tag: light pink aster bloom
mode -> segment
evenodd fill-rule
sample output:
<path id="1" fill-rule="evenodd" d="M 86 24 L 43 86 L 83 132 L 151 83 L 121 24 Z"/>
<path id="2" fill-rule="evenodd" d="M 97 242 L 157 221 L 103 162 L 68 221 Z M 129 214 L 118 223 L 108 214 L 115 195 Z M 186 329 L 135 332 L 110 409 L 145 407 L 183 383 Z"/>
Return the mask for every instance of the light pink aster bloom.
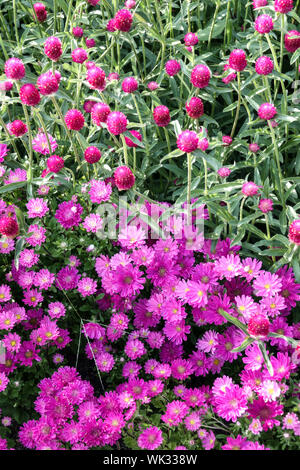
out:
<path id="1" fill-rule="evenodd" d="M 8 302 L 11 298 L 11 291 L 10 287 L 4 284 L 0 285 L 0 303 Z"/>
<path id="2" fill-rule="evenodd" d="M 138 445 L 141 449 L 153 450 L 157 449 L 161 445 L 163 441 L 162 432 L 160 429 L 155 426 L 153 426 L 144 430 L 139 436 L 137 441 Z"/>
<path id="3" fill-rule="evenodd" d="M 28 226 L 28 234 L 31 234 L 25 238 L 28 244 L 34 247 L 37 246 L 41 246 L 41 245 L 46 239 L 45 232 L 46 234 L 46 229 L 43 228 L 36 224 L 35 224 Z"/>
<path id="4" fill-rule="evenodd" d="M 95 293 L 97 289 L 97 282 L 92 279 L 93 278 L 85 277 L 87 278 L 82 278 L 78 283 L 77 288 L 80 293 L 83 297 L 89 296 Z"/>
<path id="5" fill-rule="evenodd" d="M 248 429 L 255 435 L 259 435 L 263 429 L 261 423 L 259 419 L 253 419 L 251 423 L 250 424 Z"/>
<path id="6" fill-rule="evenodd" d="M 87 232 L 91 232 L 95 233 L 101 229 L 103 225 L 103 221 L 99 214 L 90 214 L 84 219 L 83 226 L 87 231 Z"/>
<path id="7" fill-rule="evenodd" d="M 272 380 L 265 380 L 261 385 L 260 390 L 259 388 L 258 394 L 263 398 L 265 402 L 274 401 L 280 396 L 281 390 L 277 382 Z"/>
<path id="8" fill-rule="evenodd" d="M 229 255 L 220 257 L 215 263 L 215 272 L 222 278 L 227 278 L 225 279 L 230 280 L 232 279 L 240 274 L 241 274 L 241 264 L 240 257 L 236 255 L 231 254 Z"/>
<path id="9" fill-rule="evenodd" d="M 118 237 L 118 239 L 122 247 L 130 249 L 134 248 L 141 247 L 146 244 L 145 243 L 146 235 L 145 231 L 141 228 L 137 228 L 136 226 L 127 226 L 127 227 L 123 229 L 120 233 Z"/>
<path id="10" fill-rule="evenodd" d="M 208 331 L 204 333 L 203 337 L 197 341 L 197 348 L 202 351 L 208 353 L 214 353 L 215 350 L 218 344 L 219 333 L 218 333 L 213 330 L 208 330 Z"/>
<path id="11" fill-rule="evenodd" d="M 48 205 L 47 207 L 47 202 L 40 198 L 33 198 L 35 199 L 30 199 L 26 206 L 28 210 L 28 217 L 30 218 L 43 217 L 49 210 Z"/>
<path id="12" fill-rule="evenodd" d="M 265 271 L 266 272 L 261 272 L 261 274 L 254 280 L 253 285 L 255 293 L 258 296 L 265 297 L 272 296 L 280 292 L 282 287 L 282 283 L 280 278 L 278 275 L 270 273 Z"/>
<path id="13" fill-rule="evenodd" d="M 32 146 L 35 151 L 42 154 L 43 155 L 49 154 L 49 148 L 47 138 L 45 133 L 41 132 L 37 134 L 37 135 L 32 141 Z M 48 136 L 50 144 L 52 154 L 54 151 L 58 146 L 54 138 L 48 133 Z"/>
<path id="14" fill-rule="evenodd" d="M 1 239 L 0 242 L 0 253 L 7 254 L 14 250 L 15 244 L 14 240 L 10 239 L 5 237 L 6 238 Z"/>
<path id="15" fill-rule="evenodd" d="M 112 192 L 112 189 L 110 184 L 106 184 L 104 181 L 100 181 L 92 179 L 90 183 L 90 188 L 89 193 L 91 202 L 100 204 L 101 202 L 105 202 L 109 200 Z"/>

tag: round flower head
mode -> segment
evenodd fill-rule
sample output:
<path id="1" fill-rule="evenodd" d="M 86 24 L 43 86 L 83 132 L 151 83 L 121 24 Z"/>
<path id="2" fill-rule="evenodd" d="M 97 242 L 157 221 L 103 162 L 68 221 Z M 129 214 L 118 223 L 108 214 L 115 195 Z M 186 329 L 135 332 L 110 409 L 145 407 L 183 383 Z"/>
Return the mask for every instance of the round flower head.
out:
<path id="1" fill-rule="evenodd" d="M 79 110 L 75 109 L 71 109 L 66 113 L 65 118 L 65 122 L 68 128 L 69 129 L 78 131 L 82 129 L 84 125 L 84 117 L 82 113 Z"/>
<path id="2" fill-rule="evenodd" d="M 58 173 L 64 166 L 64 162 L 63 158 L 57 155 L 51 155 L 47 160 L 47 166 L 50 172 Z"/>
<path id="3" fill-rule="evenodd" d="M 229 57 L 229 64 L 230 68 L 238 72 L 239 72 L 243 71 L 246 67 L 247 66 L 246 53 L 241 49 L 236 49 L 231 52 L 231 53 Z"/>
<path id="4" fill-rule="evenodd" d="M 258 187 L 254 182 L 246 182 L 248 183 L 244 183 L 242 187 L 242 193 L 246 196 L 252 196 L 256 195 L 259 189 L 259 185 Z"/>
<path id="5" fill-rule="evenodd" d="M 130 134 L 141 142 L 142 142 L 142 138 L 141 134 L 138 131 L 132 130 L 128 132 L 130 133 Z M 138 147 L 138 145 L 129 138 L 127 137 L 125 137 L 125 141 L 127 145 L 127 146 L 132 147 Z"/>
<path id="6" fill-rule="evenodd" d="M 42 3 L 36 3 L 33 5 L 37 20 L 41 23 L 43 23 L 47 18 L 47 11 L 45 5 Z"/>
<path id="7" fill-rule="evenodd" d="M 23 62 L 19 59 L 14 57 L 9 59 L 5 62 L 5 64 L 4 69 L 6 77 L 13 80 L 20 80 L 24 78 L 25 74 L 25 68 Z"/>
<path id="8" fill-rule="evenodd" d="M 115 170 L 114 175 L 114 180 L 116 185 L 119 190 L 127 190 L 134 186 L 135 180 L 134 174 L 132 172 L 127 166 L 120 166 Z"/>
<path id="9" fill-rule="evenodd" d="M 254 153 L 257 153 L 260 149 L 259 145 L 256 143 L 250 143 L 249 146 L 249 150 Z"/>
<path id="10" fill-rule="evenodd" d="M 271 199 L 261 199 L 259 202 L 258 206 L 261 211 L 266 214 L 267 213 L 272 211 L 273 209 L 273 203 Z"/>
<path id="11" fill-rule="evenodd" d="M 3 91 L 10 91 L 13 87 L 13 82 L 11 81 L 4 81 L 6 82 L 1 82 L 0 85 L 0 90 Z"/>
<path id="12" fill-rule="evenodd" d="M 209 68 L 205 65 L 196 65 L 193 69 L 191 73 L 191 82 L 195 87 L 199 88 L 203 88 L 207 86 L 208 86 L 211 77 L 211 73 Z"/>
<path id="13" fill-rule="evenodd" d="M 25 123 L 20 120 L 16 120 L 11 123 L 10 122 L 7 126 L 9 133 L 16 136 L 16 137 L 20 137 L 29 131 Z"/>
<path id="14" fill-rule="evenodd" d="M 74 37 L 81 38 L 83 35 L 83 29 L 81 27 L 75 26 L 77 27 L 73 27 L 72 33 Z"/>
<path id="15" fill-rule="evenodd" d="M 232 141 L 232 138 L 230 136 L 226 135 L 224 136 L 222 136 L 222 142 L 225 143 L 223 144 L 227 146 L 231 145 Z"/>
<path id="16" fill-rule="evenodd" d="M 164 106 L 165 105 L 161 105 L 154 108 L 153 113 L 153 117 L 156 124 L 160 127 L 165 127 L 169 124 L 171 120 L 170 113 L 168 107 Z"/>
<path id="17" fill-rule="evenodd" d="M 188 116 L 194 119 L 198 118 L 202 116 L 204 112 L 204 106 L 202 101 L 201 98 L 196 97 L 192 97 L 188 103 L 187 101 L 185 105 Z"/>
<path id="18" fill-rule="evenodd" d="M 84 157 L 87 162 L 91 164 L 93 164 L 99 161 L 101 157 L 101 153 L 99 149 L 97 147 L 91 146 L 87 148 L 86 149 L 84 153 Z"/>
<path id="19" fill-rule="evenodd" d="M 152 91 L 156 90 L 159 86 L 160 85 L 156 82 L 154 81 L 150 81 L 152 82 L 149 82 L 147 86 L 150 91 Z"/>
<path id="20" fill-rule="evenodd" d="M 119 135 L 126 131 L 128 122 L 126 116 L 121 112 L 117 111 L 113 111 L 108 115 L 106 123 L 107 123 L 107 127 L 110 133 L 115 135 Z"/>
<path id="21" fill-rule="evenodd" d="M 273 119 L 276 114 L 277 114 L 277 110 L 275 106 L 274 106 L 270 103 L 264 103 L 259 107 L 258 112 L 258 114 L 261 119 L 269 120 Z"/>
<path id="22" fill-rule="evenodd" d="M 293 30 L 287 32 L 284 39 L 285 47 L 288 52 L 295 52 L 300 46 L 300 32 L 296 31 L 297 30 Z"/>
<path id="23" fill-rule="evenodd" d="M 44 53 L 53 61 L 58 61 L 62 54 L 62 44 L 59 38 L 55 37 L 56 36 L 51 36 L 46 39 L 44 46 Z"/>
<path id="24" fill-rule="evenodd" d="M 89 48 L 91 48 L 95 46 L 96 44 L 96 43 L 95 39 L 91 38 L 85 38 L 86 47 Z"/>
<path id="25" fill-rule="evenodd" d="M 105 87 L 105 72 L 99 67 L 95 67 L 95 66 L 88 69 L 86 78 L 91 88 L 97 90 L 103 91 Z"/>
<path id="26" fill-rule="evenodd" d="M 56 75 L 53 75 L 51 71 L 41 74 L 38 78 L 37 82 L 37 86 L 39 90 L 42 95 L 51 95 L 57 92 L 57 91 L 59 87 L 59 82 L 55 76 Z"/>
<path id="27" fill-rule="evenodd" d="M 122 90 L 126 93 L 132 93 L 138 89 L 138 84 L 137 80 L 133 77 L 128 77 L 124 79 L 121 86 L 122 86 Z"/>
<path id="28" fill-rule="evenodd" d="M 288 237 L 291 242 L 297 244 L 295 245 L 300 245 L 300 219 L 296 219 L 298 220 L 295 220 L 290 224 Z"/>
<path id="29" fill-rule="evenodd" d="M 37 89 L 34 84 L 29 83 L 24 85 L 20 88 L 20 98 L 22 102 L 23 103 L 29 106 L 36 106 L 40 101 L 40 95 L 38 90 Z"/>
<path id="30" fill-rule="evenodd" d="M 197 149 L 199 140 L 197 134 L 193 131 L 185 130 L 178 136 L 177 140 L 177 144 L 178 148 L 184 152 L 189 153 L 190 153 Z"/>
<path id="31" fill-rule="evenodd" d="M 17 221 L 11 217 L 7 217 L 5 216 L 0 218 L 0 233 L 5 236 L 9 238 L 13 238 L 17 235 L 19 231 L 19 227 Z"/>
<path id="32" fill-rule="evenodd" d="M 97 126 L 101 126 L 101 123 L 107 121 L 108 116 L 111 112 L 110 108 L 107 104 L 103 103 L 96 103 L 92 108 L 91 112 L 91 116 L 92 120 Z"/>
<path id="33" fill-rule="evenodd" d="M 131 13 L 128 9 L 120 9 L 116 14 L 114 20 L 114 25 L 117 30 L 124 32 L 128 32 L 131 28 L 133 17 Z"/>
<path id="34" fill-rule="evenodd" d="M 204 152 L 208 149 L 209 145 L 209 141 L 205 138 L 204 138 L 200 140 L 199 139 L 198 145 L 198 149 L 199 149 Z"/>
<path id="35" fill-rule="evenodd" d="M 198 42 L 198 38 L 196 34 L 190 32 L 185 35 L 184 40 L 186 46 L 195 46 Z"/>
<path id="36" fill-rule="evenodd" d="M 230 169 L 226 167 L 223 167 L 219 169 L 217 173 L 218 173 L 218 174 L 221 178 L 225 178 L 229 176 L 231 172 L 231 170 Z"/>
<path id="37" fill-rule="evenodd" d="M 126 0 L 125 5 L 126 8 L 131 9 L 135 7 L 136 5 L 136 1 L 134 0 Z"/>
<path id="38" fill-rule="evenodd" d="M 106 27 L 107 31 L 112 32 L 116 31 L 115 20 L 115 18 L 113 18 L 109 20 Z"/>
<path id="39" fill-rule="evenodd" d="M 272 31 L 274 26 L 272 17 L 266 14 L 261 14 L 263 15 L 258 16 L 255 21 L 255 29 L 258 33 L 263 34 L 267 34 L 271 32 L 269 31 Z"/>
<path id="40" fill-rule="evenodd" d="M 141 449 L 154 450 L 158 448 L 162 443 L 163 442 L 162 431 L 158 428 L 155 425 L 144 430 L 139 436 L 137 441 L 138 445 Z"/>
<path id="41" fill-rule="evenodd" d="M 255 314 L 250 317 L 247 327 L 247 328 L 249 335 L 254 337 L 263 339 L 263 338 L 267 337 L 268 334 L 270 329 L 270 323 L 267 317 L 264 316 L 260 314 Z"/>
<path id="42" fill-rule="evenodd" d="M 80 48 L 76 48 L 78 49 L 73 50 L 71 56 L 72 54 L 72 58 L 73 62 L 81 64 L 87 60 L 88 56 L 88 55 L 85 49 Z"/>
<path id="43" fill-rule="evenodd" d="M 256 72 L 261 75 L 267 75 L 271 73 L 273 71 L 274 67 L 273 61 L 267 56 L 264 56 L 260 57 L 256 60 L 255 67 Z"/>
<path id="44" fill-rule="evenodd" d="M 85 112 L 90 113 L 91 113 L 93 107 L 96 103 L 95 101 L 91 100 L 86 100 L 84 103 L 83 108 Z"/>
<path id="45" fill-rule="evenodd" d="M 274 5 L 274 7 L 275 11 L 280 13 L 285 14 L 289 12 L 293 9 L 293 0 L 275 0 Z"/>
<path id="46" fill-rule="evenodd" d="M 253 7 L 254 9 L 257 8 L 265 6 L 269 3 L 268 2 L 267 0 L 253 0 Z"/>
<path id="47" fill-rule="evenodd" d="M 178 61 L 174 60 L 169 60 L 165 65 L 165 69 L 166 73 L 170 76 L 173 76 L 177 74 L 181 69 L 180 63 Z"/>
<path id="48" fill-rule="evenodd" d="M 99 2 L 101 0 L 87 0 L 89 4 L 93 5 L 91 6 L 96 6 Z"/>

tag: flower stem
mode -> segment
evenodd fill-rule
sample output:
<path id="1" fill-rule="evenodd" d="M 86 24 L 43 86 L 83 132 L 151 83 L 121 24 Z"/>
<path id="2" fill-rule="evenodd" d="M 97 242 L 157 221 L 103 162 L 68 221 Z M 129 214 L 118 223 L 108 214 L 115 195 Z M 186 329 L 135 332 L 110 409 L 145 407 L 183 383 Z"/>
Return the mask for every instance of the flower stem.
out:
<path id="1" fill-rule="evenodd" d="M 125 166 L 128 166 L 128 156 L 127 147 L 124 135 L 122 133 L 120 136 L 123 144 L 124 158 Z"/>
<path id="2" fill-rule="evenodd" d="M 168 132 L 166 128 L 167 127 L 164 127 L 164 131 L 166 139 L 168 150 L 169 155 L 171 152 L 170 140 Z"/>
<path id="3" fill-rule="evenodd" d="M 231 135 L 231 139 L 234 135 L 235 131 L 239 117 L 240 108 L 241 102 L 241 85 L 240 72 L 237 72 L 238 86 L 238 101 L 236 111 L 235 120 L 232 128 Z"/>
<path id="4" fill-rule="evenodd" d="M 284 207 L 286 210 L 286 206 L 284 197 L 284 193 L 282 185 L 282 175 L 280 161 L 279 153 L 274 130 L 269 120 L 268 119 L 268 124 L 271 134 L 274 149 L 275 155 L 275 160 L 277 165 L 279 180 L 279 191 L 281 199 L 281 201 Z"/>
<path id="5" fill-rule="evenodd" d="M 217 0 L 216 6 L 214 14 L 212 23 L 209 34 L 208 41 L 208 50 L 210 47 L 211 41 L 213 33 L 213 32 L 215 25 L 217 16 L 220 6 L 220 0 Z"/>
<path id="6" fill-rule="evenodd" d="M 243 209 L 246 199 L 246 197 L 243 197 L 242 202 L 241 200 L 240 213 L 239 220 L 241 221 L 243 218 Z"/>
<path id="7" fill-rule="evenodd" d="M 204 192 L 204 196 L 207 196 L 208 192 L 207 185 L 207 178 L 208 174 L 207 169 L 207 163 L 205 159 L 206 158 L 203 158 L 204 170 L 204 181 L 205 187 Z"/>
<path id="8" fill-rule="evenodd" d="M 14 22 L 15 36 L 17 40 L 17 45 L 18 49 L 20 45 L 19 42 L 19 38 L 17 24 L 17 19 L 16 4 L 16 0 L 13 0 L 13 16 Z"/>
<path id="9" fill-rule="evenodd" d="M 137 101 L 135 96 L 133 92 L 132 96 L 137 112 L 140 124 L 141 124 L 142 128 L 143 136 L 145 143 L 145 145 L 146 155 L 149 156 L 149 146 L 147 138 L 146 130 L 142 119 Z"/>
<path id="10" fill-rule="evenodd" d="M 13 138 L 9 133 L 9 132 L 6 125 L 3 120 L 1 116 L 0 117 L 0 123 L 4 130 L 7 136 L 7 137 L 11 143 L 14 149 L 14 150 L 20 159 L 21 159 L 21 157 L 19 153 Z"/>
<path id="11" fill-rule="evenodd" d="M 192 155 L 191 153 L 187 153 L 187 159 L 188 175 L 187 194 L 187 198 L 188 210 L 189 210 L 191 198 L 191 192 L 192 174 Z"/>
<path id="12" fill-rule="evenodd" d="M 52 153 L 51 145 L 50 142 L 48 134 L 45 123 L 41 114 L 38 110 L 36 110 L 36 114 L 40 122 L 44 132 L 45 136 L 46 137 L 49 150 L 49 155 L 53 154 Z"/>

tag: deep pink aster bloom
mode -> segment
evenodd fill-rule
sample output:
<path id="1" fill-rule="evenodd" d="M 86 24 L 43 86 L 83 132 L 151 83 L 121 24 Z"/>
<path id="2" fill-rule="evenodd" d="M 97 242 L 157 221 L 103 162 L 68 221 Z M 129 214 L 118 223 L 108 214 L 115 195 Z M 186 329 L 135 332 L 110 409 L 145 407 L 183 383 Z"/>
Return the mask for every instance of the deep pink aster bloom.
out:
<path id="1" fill-rule="evenodd" d="M 81 214 L 84 208 L 78 203 L 76 203 L 72 201 L 65 201 L 59 204 L 56 212 L 55 217 L 63 228 L 68 229 L 73 227 L 78 226 L 81 221 Z"/>
<path id="2" fill-rule="evenodd" d="M 267 297 L 279 293 L 282 286 L 281 280 L 277 274 L 273 274 L 265 271 L 263 272 L 254 280 L 253 285 L 256 295 L 262 297 Z"/>
<path id="3" fill-rule="evenodd" d="M 137 441 L 138 445 L 141 449 L 153 450 L 157 449 L 161 445 L 163 441 L 162 432 L 160 429 L 155 426 L 153 426 L 144 430 L 139 436 Z"/>
<path id="4" fill-rule="evenodd" d="M 61 290 L 68 290 L 75 289 L 77 286 L 79 281 L 80 275 L 79 277 L 78 270 L 74 267 L 70 267 L 68 266 L 63 268 L 57 273 L 56 280 L 56 286 Z"/>
<path id="5" fill-rule="evenodd" d="M 91 295 L 95 293 L 97 290 L 97 282 L 92 279 L 93 278 L 86 277 L 84 278 L 82 278 L 78 283 L 77 288 L 82 297 L 86 297 Z"/>
<path id="6" fill-rule="evenodd" d="M 36 136 L 32 141 L 32 146 L 35 151 L 44 155 L 49 154 L 49 150 L 48 141 L 46 136 L 43 132 L 39 132 Z M 48 132 L 48 137 L 50 144 L 52 154 L 54 151 L 58 146 L 56 141 Z"/>
<path id="7" fill-rule="evenodd" d="M 130 265 L 126 266 L 120 266 L 114 275 L 114 279 L 116 291 L 123 297 L 131 297 L 138 294 L 140 290 L 142 290 L 145 282 L 145 278 L 143 276 L 142 272 L 136 268 Z"/>
<path id="8" fill-rule="evenodd" d="M 103 181 L 96 180 L 92 179 L 90 183 L 90 188 L 89 193 L 91 201 L 91 202 L 99 204 L 102 202 L 105 202 L 109 200 L 112 192 L 111 184 L 107 184 Z"/>
<path id="9" fill-rule="evenodd" d="M 250 417 L 255 418 L 259 418 L 262 424 L 264 431 L 271 429 L 275 426 L 278 426 L 281 422 L 275 418 L 283 414 L 283 406 L 275 401 L 271 402 L 265 402 L 263 398 L 259 397 L 258 399 L 253 401 L 253 403 L 248 405 L 248 412 Z"/>

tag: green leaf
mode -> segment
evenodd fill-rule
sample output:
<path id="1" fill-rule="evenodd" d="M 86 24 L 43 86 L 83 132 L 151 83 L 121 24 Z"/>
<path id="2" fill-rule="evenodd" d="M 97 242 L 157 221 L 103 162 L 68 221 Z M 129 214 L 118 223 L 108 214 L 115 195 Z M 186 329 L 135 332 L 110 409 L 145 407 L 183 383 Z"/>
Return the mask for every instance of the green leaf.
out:
<path id="1" fill-rule="evenodd" d="M 268 352 L 265 345 L 262 341 L 258 341 L 258 345 L 261 352 L 266 366 L 270 375 L 273 376 L 274 374 L 273 366 L 272 365 L 269 358 Z"/>
<path id="2" fill-rule="evenodd" d="M 254 338 L 248 337 L 241 343 L 241 345 L 235 348 L 230 351 L 232 353 L 240 352 L 244 350 L 251 344 L 255 341 Z"/>
<path id="3" fill-rule="evenodd" d="M 4 194 L 5 193 L 10 192 L 23 187 L 27 184 L 27 181 L 23 181 L 21 182 L 12 183 L 5 185 L 4 184 L 1 188 L 0 186 L 0 194 Z"/>

